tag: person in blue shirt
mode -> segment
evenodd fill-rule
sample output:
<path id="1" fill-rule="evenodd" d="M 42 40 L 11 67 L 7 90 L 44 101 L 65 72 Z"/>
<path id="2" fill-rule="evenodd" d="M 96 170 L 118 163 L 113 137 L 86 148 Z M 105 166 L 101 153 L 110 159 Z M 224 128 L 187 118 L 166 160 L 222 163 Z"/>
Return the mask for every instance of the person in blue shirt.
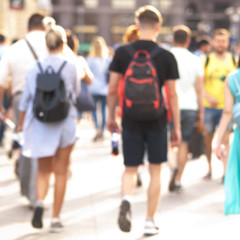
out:
<path id="1" fill-rule="evenodd" d="M 105 40 L 101 36 L 97 36 L 93 38 L 93 39 L 89 55 L 87 58 L 87 62 L 90 69 L 94 76 L 92 83 L 89 87 L 89 89 L 95 101 L 96 105 L 96 110 L 93 111 L 93 117 L 96 130 L 96 134 L 93 140 L 96 141 L 103 139 L 103 135 L 106 124 L 106 98 L 108 91 L 108 68 L 111 61 L 111 57 L 109 57 L 108 49 Z M 102 120 L 100 124 L 97 112 L 100 110 Z M 98 106 L 100 102 L 101 106 Z"/>
<path id="2" fill-rule="evenodd" d="M 197 43 L 197 50 L 193 53 L 198 56 L 207 55 L 210 53 L 211 49 L 210 38 L 207 36 L 202 36 L 196 39 Z"/>

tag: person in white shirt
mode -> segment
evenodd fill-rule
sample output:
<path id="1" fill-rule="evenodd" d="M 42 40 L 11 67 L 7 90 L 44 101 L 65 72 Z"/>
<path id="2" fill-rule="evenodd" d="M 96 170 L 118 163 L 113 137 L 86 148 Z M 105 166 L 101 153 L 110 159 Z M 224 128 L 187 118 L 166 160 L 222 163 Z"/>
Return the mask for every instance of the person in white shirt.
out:
<path id="1" fill-rule="evenodd" d="M 8 88 L 9 84 L 11 85 L 12 104 L 13 116 L 13 120 L 17 128 L 19 117 L 19 111 L 18 107 L 21 99 L 25 84 L 25 76 L 27 72 L 36 61 L 36 58 L 41 59 L 47 55 L 47 51 L 45 37 L 45 30 L 44 26 L 42 22 L 45 16 L 39 13 L 35 13 L 30 16 L 28 23 L 28 32 L 24 38 L 18 41 L 8 48 L 4 54 L 0 63 L 0 103 L 1 111 L 4 115 L 4 110 L 2 110 L 3 97 L 4 89 Z M 24 158 L 21 154 L 18 160 L 18 165 L 17 170 L 20 182 L 21 190 L 21 194 L 29 199 L 31 207 L 35 204 L 36 199 L 35 180 L 37 167 L 37 163 L 35 159 Z M 36 55 L 35 57 L 27 43 L 26 39 L 27 39 Z"/>
<path id="2" fill-rule="evenodd" d="M 19 104 L 25 84 L 25 77 L 26 73 L 36 61 L 36 60 L 26 41 L 27 40 L 32 47 L 35 53 L 37 58 L 40 59 L 46 56 L 47 52 L 45 40 L 45 29 L 42 20 L 44 19 L 44 15 L 37 13 L 30 16 L 28 23 L 28 32 L 24 38 L 18 41 L 7 49 L 0 63 L 0 107 L 2 108 L 3 99 L 3 95 L 4 89 L 8 88 L 9 84 L 11 87 L 12 102 L 13 116 L 13 121 L 17 127 L 19 116 L 19 112 L 18 108 Z M 11 82 L 8 81 L 11 80 Z"/>
<path id="3" fill-rule="evenodd" d="M 7 45 L 7 36 L 2 32 L 0 32 L 0 62 L 1 60 L 1 59 L 8 46 Z M 4 96 L 3 107 L 4 105 L 4 110 L 6 111 L 8 110 L 9 102 L 8 90 L 5 90 Z M 5 123 L 0 123 L 0 146 L 3 146 L 3 141 L 5 129 Z"/>
<path id="4" fill-rule="evenodd" d="M 200 58 L 191 53 L 188 49 L 191 40 L 191 30 L 186 26 L 182 25 L 180 26 L 175 26 L 173 29 L 173 47 L 171 51 L 175 57 L 177 61 L 180 78 L 176 83 L 176 90 L 178 95 L 179 107 L 181 111 L 181 123 L 182 141 L 178 148 L 177 157 L 177 169 L 175 169 L 171 180 L 169 186 L 169 191 L 177 191 L 181 190 L 181 180 L 184 169 L 187 161 L 188 147 L 188 142 L 193 134 L 196 123 L 203 124 L 203 78 L 204 72 L 203 65 Z"/>

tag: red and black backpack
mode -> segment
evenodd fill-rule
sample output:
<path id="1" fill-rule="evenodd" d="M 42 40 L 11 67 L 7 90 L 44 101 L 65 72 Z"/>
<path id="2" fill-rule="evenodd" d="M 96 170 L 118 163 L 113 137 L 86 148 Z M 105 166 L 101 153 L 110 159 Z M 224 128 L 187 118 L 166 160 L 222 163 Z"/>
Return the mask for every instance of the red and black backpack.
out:
<path id="1" fill-rule="evenodd" d="M 144 121 L 158 119 L 161 115 L 163 111 L 163 99 L 158 78 L 156 69 L 152 58 L 161 51 L 161 48 L 157 47 L 153 49 L 150 53 L 145 50 L 135 50 L 131 44 L 126 47 L 128 52 L 132 57 L 131 61 L 128 66 L 123 78 L 123 115 L 126 115 L 128 118 L 139 121 Z"/>

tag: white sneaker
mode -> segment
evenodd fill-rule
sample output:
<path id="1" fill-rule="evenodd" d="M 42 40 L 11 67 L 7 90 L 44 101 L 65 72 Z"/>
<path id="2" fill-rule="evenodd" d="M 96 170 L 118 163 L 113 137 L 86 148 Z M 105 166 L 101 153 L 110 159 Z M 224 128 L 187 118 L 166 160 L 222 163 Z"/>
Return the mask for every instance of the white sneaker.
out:
<path id="1" fill-rule="evenodd" d="M 64 231 L 64 228 L 60 220 L 58 219 L 59 220 L 53 219 L 51 224 L 50 231 L 52 233 L 59 233 Z"/>
<path id="2" fill-rule="evenodd" d="M 158 234 L 159 234 L 159 229 L 155 224 L 154 222 L 150 220 L 146 220 L 145 222 L 144 231 L 144 236 L 152 236 Z"/>

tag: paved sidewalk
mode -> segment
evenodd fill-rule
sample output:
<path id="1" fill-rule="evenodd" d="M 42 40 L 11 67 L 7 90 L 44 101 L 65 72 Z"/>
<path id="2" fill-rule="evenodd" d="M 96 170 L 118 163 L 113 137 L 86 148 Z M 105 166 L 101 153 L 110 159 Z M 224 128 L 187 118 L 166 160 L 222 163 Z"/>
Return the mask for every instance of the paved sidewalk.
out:
<path id="1" fill-rule="evenodd" d="M 72 155 L 72 177 L 69 181 L 65 201 L 62 212 L 62 219 L 65 226 L 65 232 L 57 234 L 49 234 L 49 229 L 52 207 L 51 203 L 53 194 L 51 186 L 46 202 L 47 209 L 44 214 L 44 229 L 39 231 L 32 228 L 30 224 L 32 212 L 27 205 L 25 199 L 20 196 L 18 182 L 13 172 L 13 161 L 9 161 L 5 155 L 5 150 L 0 149 L 0 240 L 7 240 L 56 240 L 70 240 L 74 239 L 89 240 L 141 240 L 143 231 L 146 195 L 145 190 L 149 180 L 146 167 L 141 170 L 144 181 L 144 186 L 136 190 L 133 199 L 133 230 L 129 235 L 119 231 L 116 222 L 120 200 L 120 181 L 123 168 L 121 155 L 113 158 L 110 153 L 110 138 L 108 133 L 104 142 L 92 143 L 94 132 L 91 124 L 83 119 L 80 130 L 81 136 L 76 145 L 75 150 Z M 170 240 L 208 240 L 212 239 L 223 240 L 240 240 L 239 225 L 240 217 L 236 215 L 227 217 L 223 215 L 223 206 L 224 196 L 223 187 L 220 183 L 221 165 L 220 161 L 214 160 L 214 180 L 205 182 L 202 178 L 206 172 L 206 163 L 204 157 L 198 160 L 190 161 L 186 168 L 183 181 L 184 192 L 180 194 L 168 193 L 167 189 L 170 173 L 168 166 L 164 163 L 162 174 L 162 197 L 156 220 L 160 228 L 160 235 L 148 239 L 153 240 L 157 239 Z"/>

